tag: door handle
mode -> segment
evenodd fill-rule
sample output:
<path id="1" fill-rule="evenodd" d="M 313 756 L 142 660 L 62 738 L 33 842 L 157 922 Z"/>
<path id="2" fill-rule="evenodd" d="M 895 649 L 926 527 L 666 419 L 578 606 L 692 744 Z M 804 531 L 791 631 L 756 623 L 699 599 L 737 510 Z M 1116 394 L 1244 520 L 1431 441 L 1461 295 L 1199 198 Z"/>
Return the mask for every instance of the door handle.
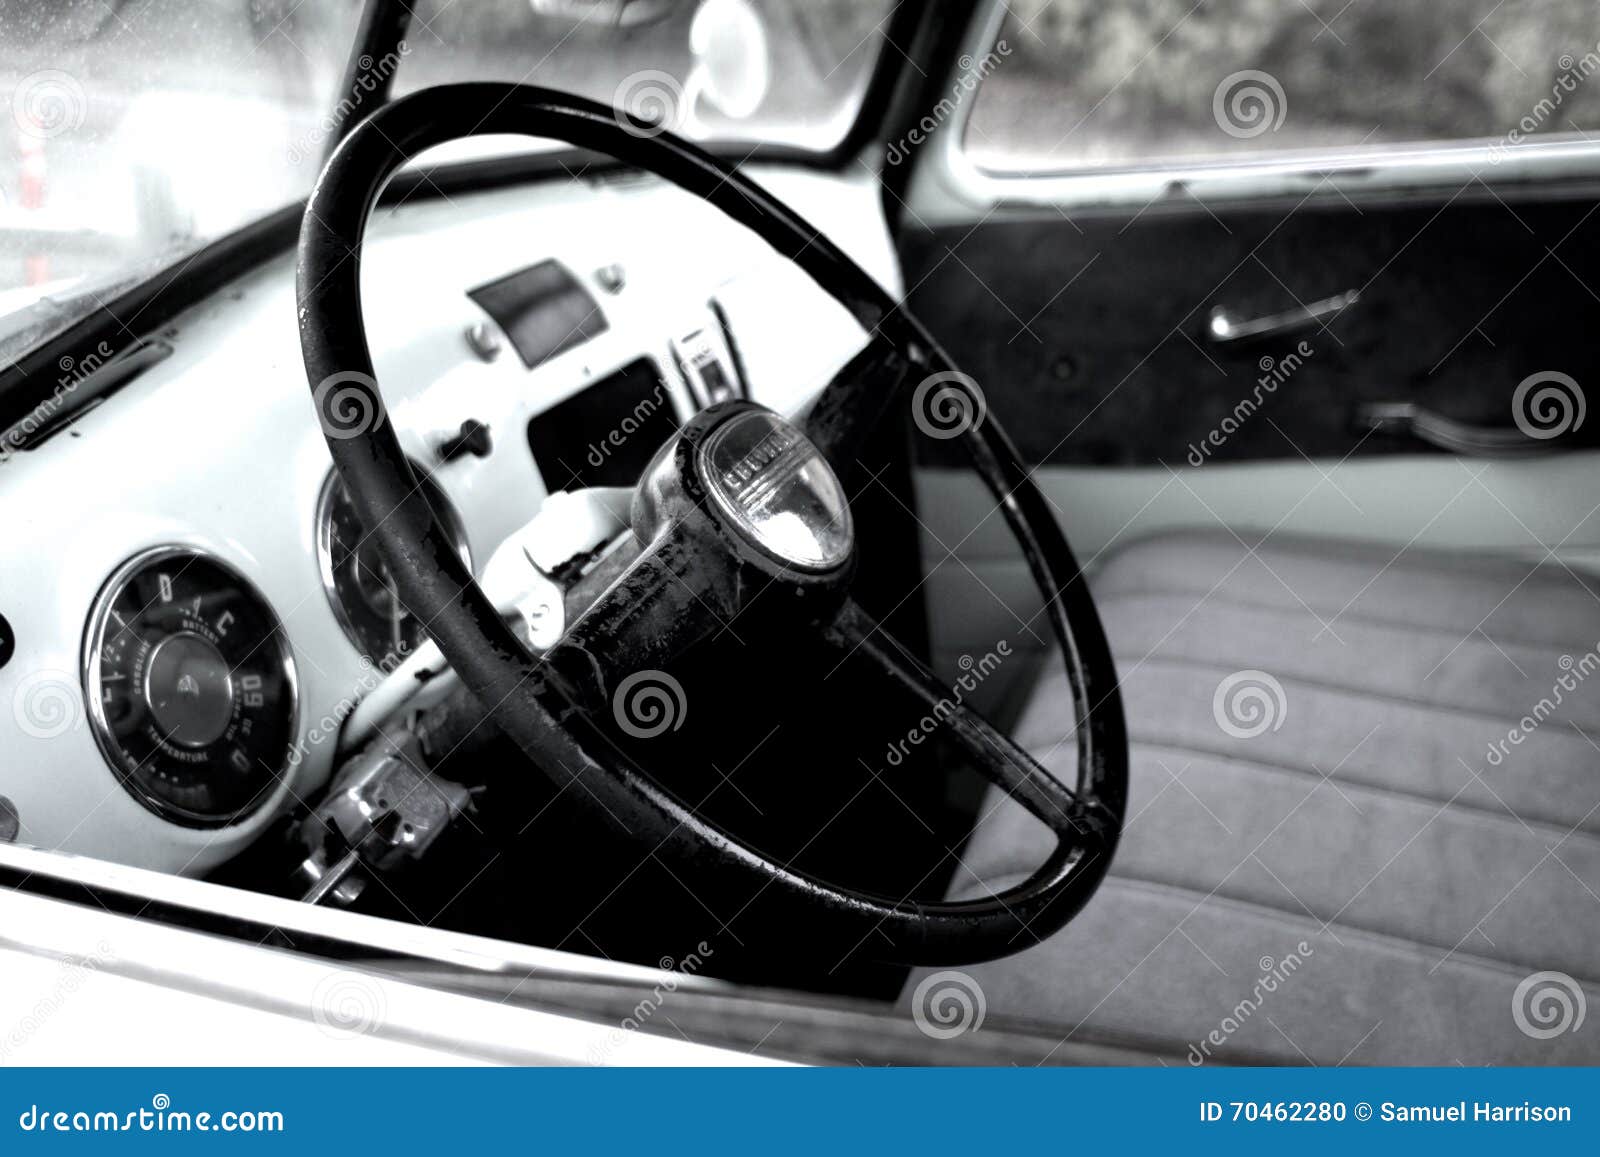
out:
<path id="1" fill-rule="evenodd" d="M 1515 427 L 1486 427 L 1464 423 L 1411 403 L 1364 403 L 1357 408 L 1356 417 L 1357 427 L 1383 433 L 1411 437 L 1440 449 L 1458 454 L 1492 458 L 1521 458 L 1563 449 L 1561 442 L 1531 438 Z"/>
<path id="2" fill-rule="evenodd" d="M 1250 319 L 1240 318 L 1223 306 L 1217 305 L 1210 311 L 1205 333 L 1208 340 L 1214 345 L 1226 345 L 1294 333 L 1317 325 L 1359 301 L 1361 291 L 1354 289 L 1280 312 Z"/>

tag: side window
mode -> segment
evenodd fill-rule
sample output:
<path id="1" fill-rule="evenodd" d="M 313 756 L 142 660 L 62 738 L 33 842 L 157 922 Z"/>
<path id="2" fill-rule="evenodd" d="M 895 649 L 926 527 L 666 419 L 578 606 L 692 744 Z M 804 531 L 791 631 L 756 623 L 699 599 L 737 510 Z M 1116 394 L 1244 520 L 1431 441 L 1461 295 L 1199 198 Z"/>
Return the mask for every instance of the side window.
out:
<path id="1" fill-rule="evenodd" d="M 1204 0 L 1011 0 L 994 57 L 968 121 L 963 146 L 978 168 L 1001 173 L 1090 172 L 1203 163 L 1293 159 L 1335 152 L 1467 143 L 1488 147 L 1491 164 L 1534 142 L 1583 141 L 1600 134 L 1600 9 L 1590 0 Z"/>

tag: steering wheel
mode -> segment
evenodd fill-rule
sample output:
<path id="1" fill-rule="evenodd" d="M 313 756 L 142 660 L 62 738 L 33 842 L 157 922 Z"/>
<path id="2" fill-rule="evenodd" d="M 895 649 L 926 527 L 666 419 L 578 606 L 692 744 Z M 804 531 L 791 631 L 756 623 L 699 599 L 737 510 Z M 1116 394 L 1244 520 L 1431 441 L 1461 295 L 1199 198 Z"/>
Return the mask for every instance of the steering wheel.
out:
<path id="1" fill-rule="evenodd" d="M 575 775 L 596 801 L 702 886 L 749 900 L 763 893 L 764 935 L 797 952 L 826 934 L 873 941 L 883 958 L 903 964 L 963 963 L 1006 955 L 1052 934 L 1079 912 L 1105 875 L 1121 831 L 1128 772 L 1127 742 L 1113 661 L 1086 583 L 1047 505 L 970 378 L 959 373 L 926 331 L 837 246 L 733 168 L 678 138 L 598 103 L 527 85 L 474 83 L 426 89 L 383 107 L 350 131 L 326 164 L 307 203 L 300 234 L 297 275 L 299 328 L 305 367 L 330 452 L 361 518 L 375 536 L 400 596 L 504 733 L 558 784 Z M 867 345 L 825 386 L 800 426 L 750 401 L 723 402 L 697 413 L 658 453 L 640 480 L 631 509 L 635 556 L 549 652 L 531 650 L 481 589 L 433 512 L 385 412 L 364 327 L 359 285 L 364 229 L 381 189 L 399 166 L 424 149 L 459 138 L 498 132 L 552 139 L 636 166 L 705 199 L 795 263 L 851 313 L 868 335 Z M 1056 848 L 1026 880 L 986 898 L 959 902 L 898 899 L 841 886 L 783 864 L 703 818 L 641 770 L 604 724 L 632 676 L 657 669 L 736 618 L 741 638 L 779 643 L 800 626 L 845 654 L 862 655 L 941 724 L 938 732 L 1055 834 Z M 854 473 L 864 438 L 916 379 L 913 402 L 956 434 L 1023 549 L 1066 663 L 1076 725 L 1077 783 L 1070 788 L 951 693 L 848 596 L 856 560 L 854 525 L 841 476 Z"/>

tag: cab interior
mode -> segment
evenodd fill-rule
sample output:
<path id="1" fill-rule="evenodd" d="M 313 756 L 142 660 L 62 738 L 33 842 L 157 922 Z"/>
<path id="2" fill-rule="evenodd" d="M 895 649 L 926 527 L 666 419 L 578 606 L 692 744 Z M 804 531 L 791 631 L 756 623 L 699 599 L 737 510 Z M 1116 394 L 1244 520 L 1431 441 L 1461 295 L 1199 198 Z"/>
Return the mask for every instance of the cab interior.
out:
<path id="1" fill-rule="evenodd" d="M 293 4 L 209 0 L 183 19 L 132 3 L 13 6 L 0 15 L 16 149 L 0 170 L 0 353 L 0 871 L 8 887 L 496 999 L 787 1058 L 921 1063 L 1586 1064 L 1600 1055 L 1585 1009 L 1600 981 L 1600 457 L 1586 412 L 1597 296 L 1600 24 L 1585 3 L 1300 5 L 856 0 L 526 0 Z M 515 964 L 483 969 L 381 943 L 389 926 L 506 945 Z"/>

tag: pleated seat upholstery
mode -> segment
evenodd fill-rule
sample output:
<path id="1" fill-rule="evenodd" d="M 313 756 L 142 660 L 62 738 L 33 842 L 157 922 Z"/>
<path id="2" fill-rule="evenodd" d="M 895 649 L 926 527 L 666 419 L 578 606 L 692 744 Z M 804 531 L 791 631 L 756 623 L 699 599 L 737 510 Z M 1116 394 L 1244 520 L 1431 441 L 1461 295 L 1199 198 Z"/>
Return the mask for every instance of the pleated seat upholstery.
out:
<path id="1" fill-rule="evenodd" d="M 1131 798 L 1125 836 L 1110 877 L 1083 913 L 1062 932 L 1005 960 L 965 969 L 982 990 L 990 1015 L 1060 1025 L 1062 1034 L 1142 1038 L 1195 1063 L 1566 1064 L 1600 1061 L 1600 585 L 1561 566 L 1276 537 L 1261 546 L 1222 532 L 1170 534 L 1129 545 L 1108 561 L 1094 584 L 1121 675 L 1132 746 Z M 980 897 L 1017 881 L 1047 852 L 1046 832 L 1006 797 L 990 794 L 952 886 L 952 898 Z M 1058 663 L 1036 690 L 1016 734 L 1023 745 L 1066 778 L 1075 771 L 1070 700 Z"/>

